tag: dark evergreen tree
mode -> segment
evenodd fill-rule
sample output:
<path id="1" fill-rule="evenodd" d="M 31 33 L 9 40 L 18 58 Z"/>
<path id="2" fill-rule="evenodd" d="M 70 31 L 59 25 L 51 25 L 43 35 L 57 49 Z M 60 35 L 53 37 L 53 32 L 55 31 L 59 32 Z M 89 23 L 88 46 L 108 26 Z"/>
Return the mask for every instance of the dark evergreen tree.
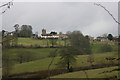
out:
<path id="1" fill-rule="evenodd" d="M 108 37 L 107 35 L 108 40 L 111 40 L 109 41 L 113 40 L 113 38 L 112 34 L 108 34 Z"/>

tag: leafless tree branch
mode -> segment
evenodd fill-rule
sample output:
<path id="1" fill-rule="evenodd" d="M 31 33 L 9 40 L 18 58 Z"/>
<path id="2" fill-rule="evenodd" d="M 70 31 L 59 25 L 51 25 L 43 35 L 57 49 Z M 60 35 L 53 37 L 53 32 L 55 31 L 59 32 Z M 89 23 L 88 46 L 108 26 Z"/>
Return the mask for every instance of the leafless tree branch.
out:
<path id="1" fill-rule="evenodd" d="M 107 8 L 105 7 L 100 4 L 94 3 L 94 5 L 102 7 L 104 10 L 108 12 L 108 13 L 113 19 L 116 23 L 120 24 L 120 22 L 117 21 L 113 15 L 114 14 L 111 14 L 109 10 L 105 9 Z"/>
<path id="2" fill-rule="evenodd" d="M 48 79 L 50 80 L 50 66 L 51 66 L 53 62 L 55 57 L 53 57 L 49 65 L 48 66 Z"/>
<path id="3" fill-rule="evenodd" d="M 0 6 L 0 8 L 1 8 L 5 6 L 12 5 L 10 4 L 14 1 L 13 0 Z"/>
<path id="4" fill-rule="evenodd" d="M 10 3 L 8 3 L 1 5 L 0 8 L 1 8 L 8 5 Z"/>
<path id="5" fill-rule="evenodd" d="M 13 6 L 13 0 L 9 2 L 2 5 L 0 5 L 0 9 L 1 8 L 8 6 L 7 7 L 3 12 L 2 10 L 1 15 L 7 11 L 7 9 L 11 7 L 12 4 Z"/>

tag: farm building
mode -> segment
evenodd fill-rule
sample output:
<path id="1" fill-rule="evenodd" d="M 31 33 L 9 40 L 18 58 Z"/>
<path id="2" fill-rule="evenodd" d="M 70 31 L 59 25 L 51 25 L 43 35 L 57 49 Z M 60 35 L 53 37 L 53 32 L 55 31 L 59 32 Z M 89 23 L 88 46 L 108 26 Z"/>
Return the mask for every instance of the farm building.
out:
<path id="1" fill-rule="evenodd" d="M 3 37 L 12 36 L 14 35 L 14 31 L 12 32 L 4 31 L 3 36 Z"/>
<path id="2" fill-rule="evenodd" d="M 108 38 L 106 37 L 102 37 L 100 36 L 95 39 L 98 41 L 108 41 Z"/>

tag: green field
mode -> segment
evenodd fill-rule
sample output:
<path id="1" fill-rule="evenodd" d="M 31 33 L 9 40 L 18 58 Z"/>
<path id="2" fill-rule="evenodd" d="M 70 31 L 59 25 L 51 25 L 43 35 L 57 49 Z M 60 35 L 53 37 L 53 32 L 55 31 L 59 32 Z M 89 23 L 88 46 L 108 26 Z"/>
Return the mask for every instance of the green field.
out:
<path id="1" fill-rule="evenodd" d="M 102 72 L 106 71 L 110 71 L 116 69 L 118 69 L 118 66 L 116 66 L 114 67 L 102 68 L 98 69 L 88 70 L 86 70 L 88 77 L 89 78 L 109 78 L 111 76 L 118 76 L 118 71 L 114 71 L 105 73 Z M 67 73 L 55 76 L 51 77 L 52 78 L 86 78 L 85 72 L 83 71 L 76 71 L 78 72 Z"/>
<path id="2" fill-rule="evenodd" d="M 52 46 L 52 45 L 49 40 L 41 40 L 29 38 L 18 38 L 18 45 L 28 46 L 32 46 L 30 45 L 35 46 L 39 46 L 43 47 Z M 99 49 L 102 45 L 106 43 L 107 42 L 95 42 L 95 44 L 91 45 L 92 53 L 99 53 Z M 63 40 L 57 40 L 56 44 L 53 46 L 60 46 L 58 47 L 62 46 L 65 46 L 65 41 Z M 112 46 L 114 51 L 117 51 L 118 50 L 118 46 L 114 45 L 114 42 L 110 42 L 111 46 Z M 67 45 L 71 44 L 70 43 L 67 39 L 66 44 Z"/>
<path id="3" fill-rule="evenodd" d="M 99 44 L 101 43 L 97 44 L 91 44 L 92 55 L 93 54 L 100 53 L 100 47 L 104 46 L 102 45 L 106 43 L 103 43 Z M 117 52 L 118 50 L 118 46 L 116 45 L 111 45 L 111 46 L 113 50 L 113 51 Z"/>
<path id="4" fill-rule="evenodd" d="M 41 40 L 29 38 L 18 38 L 18 45 L 29 46 L 34 46 L 32 47 L 36 46 L 47 47 L 50 46 L 48 47 L 52 46 L 49 40 Z M 101 51 L 99 50 L 102 45 L 106 43 L 107 42 L 93 42 L 96 44 L 91 44 L 91 48 L 93 55 L 94 53 L 98 53 Z M 62 46 L 65 46 L 65 41 L 63 40 L 57 40 L 56 44 L 53 46 L 60 46 L 58 47 Z M 113 49 L 113 51 L 118 51 L 118 46 L 113 44 L 115 43 L 114 42 L 110 42 L 111 45 Z M 66 44 L 67 45 L 71 44 L 70 43 L 67 39 Z M 50 50 L 45 50 L 48 51 Z M 35 51 L 38 52 L 40 51 Z M 29 48 L 29 50 L 30 50 L 30 49 Z M 32 51 L 32 50 L 31 49 L 31 51 Z M 43 49 L 43 51 L 44 51 L 44 50 Z"/>
<path id="5" fill-rule="evenodd" d="M 34 46 L 42 46 L 43 47 L 52 46 L 52 45 L 49 40 L 46 39 L 42 40 L 35 39 L 29 38 L 18 38 L 18 45 L 31 46 L 31 45 Z M 63 40 L 57 40 L 56 44 L 53 46 L 65 46 L 65 41 Z M 68 39 L 66 42 L 67 46 L 69 43 Z"/>
<path id="6" fill-rule="evenodd" d="M 43 70 L 47 70 L 48 65 L 50 62 L 51 58 L 44 58 L 44 59 L 33 61 L 20 64 L 16 64 L 13 68 L 12 73 L 11 71 L 12 74 L 15 73 L 30 72 L 38 71 Z M 107 63 L 109 64 L 112 62 L 110 61 L 105 60 L 106 56 L 107 57 L 113 56 L 117 58 L 117 56 L 118 58 L 117 53 L 111 52 L 111 53 L 97 54 L 95 54 L 93 55 L 95 59 L 95 62 L 93 63 L 94 65 L 99 64 Z M 87 62 L 87 59 L 88 55 L 81 55 L 77 57 L 77 60 L 76 65 L 75 63 L 73 67 L 79 67 L 90 66 L 91 64 Z M 57 65 L 56 64 L 59 59 L 59 57 L 56 57 L 53 64 L 52 63 L 51 69 L 56 68 L 57 68 Z M 119 62 L 115 60 L 114 63 L 118 63 Z"/>
<path id="7" fill-rule="evenodd" d="M 36 48 L 38 49 L 34 49 L 20 48 L 15 48 L 11 49 L 7 49 L 3 50 L 3 54 L 6 53 L 11 55 L 15 57 L 17 56 L 17 54 L 25 52 L 27 53 L 31 52 L 29 53 L 33 53 L 33 57 L 44 58 L 44 57 L 48 57 L 48 56 L 51 51 L 57 49 L 55 48 L 38 48 L 40 49 Z"/>

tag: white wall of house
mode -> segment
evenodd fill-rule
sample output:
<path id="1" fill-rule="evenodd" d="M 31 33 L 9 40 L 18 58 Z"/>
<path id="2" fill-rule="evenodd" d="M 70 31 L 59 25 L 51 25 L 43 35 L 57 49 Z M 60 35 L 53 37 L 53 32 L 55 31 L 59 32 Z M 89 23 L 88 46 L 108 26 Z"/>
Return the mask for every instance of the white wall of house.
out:
<path id="1" fill-rule="evenodd" d="M 55 35 L 51 36 L 42 36 L 42 35 L 39 37 L 47 39 L 45 38 L 59 38 L 59 36 L 53 36 Z"/>

